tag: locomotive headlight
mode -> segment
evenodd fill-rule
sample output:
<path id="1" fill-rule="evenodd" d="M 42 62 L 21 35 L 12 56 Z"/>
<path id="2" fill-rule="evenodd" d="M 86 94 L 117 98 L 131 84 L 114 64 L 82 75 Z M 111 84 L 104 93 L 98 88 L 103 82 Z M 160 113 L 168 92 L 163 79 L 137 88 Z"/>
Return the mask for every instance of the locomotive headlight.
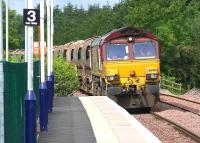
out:
<path id="1" fill-rule="evenodd" d="M 158 74 L 157 73 L 153 73 L 151 74 L 146 74 L 146 78 L 147 80 L 158 79 Z"/>
<path id="2" fill-rule="evenodd" d="M 116 74 L 112 76 L 107 76 L 107 80 L 110 81 L 119 80 L 119 76 Z"/>
<path id="3" fill-rule="evenodd" d="M 133 40 L 133 38 L 132 37 L 128 37 L 128 42 L 132 42 Z"/>
<path id="4" fill-rule="evenodd" d="M 130 75 L 131 77 L 135 76 L 135 71 L 130 71 Z"/>

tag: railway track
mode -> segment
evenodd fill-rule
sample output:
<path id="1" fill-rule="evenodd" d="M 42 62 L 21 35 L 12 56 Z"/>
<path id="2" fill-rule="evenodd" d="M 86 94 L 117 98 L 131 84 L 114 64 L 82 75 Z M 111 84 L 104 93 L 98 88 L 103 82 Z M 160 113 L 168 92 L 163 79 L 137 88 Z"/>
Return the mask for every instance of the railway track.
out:
<path id="1" fill-rule="evenodd" d="M 172 125 L 177 129 L 187 136 L 188 136 L 194 140 L 198 142 L 200 142 L 200 136 L 193 132 L 187 129 L 179 124 L 176 123 L 158 114 L 154 112 L 151 112 L 151 114 L 157 118 L 161 119 L 159 120 L 165 120 L 163 121 L 167 122 Z"/>
<path id="2" fill-rule="evenodd" d="M 150 114 L 156 118 L 156 119 L 167 123 L 171 125 L 172 127 L 173 128 L 178 131 L 186 137 L 190 138 L 195 141 L 198 142 L 200 142 L 200 136 L 194 132 L 190 130 L 189 130 L 185 127 L 184 127 L 178 123 L 175 122 L 170 119 L 166 118 L 161 115 L 157 114 L 159 113 L 151 112 Z M 85 93 L 78 91 L 75 96 L 86 96 Z M 190 112 L 192 111 L 179 107 L 177 108 L 180 108 L 189 112 Z M 176 107 L 178 107 L 172 104 L 170 105 Z M 169 104 L 166 102 L 166 103 L 164 102 L 165 104 Z M 196 114 L 195 112 L 194 114 Z"/>
<path id="3" fill-rule="evenodd" d="M 160 93 L 160 96 L 166 96 L 177 99 L 186 101 L 200 105 L 200 102 L 199 102 L 192 100 L 187 99 L 176 96 L 166 94 Z"/>
<path id="4" fill-rule="evenodd" d="M 200 116 L 200 111 L 199 110 L 189 109 L 188 109 L 184 107 L 178 106 L 174 104 L 164 101 L 160 101 L 158 102 L 162 103 L 175 107 L 180 108 L 182 110 L 190 112 L 199 116 Z"/>
<path id="5" fill-rule="evenodd" d="M 186 111 L 190 112 L 199 116 L 200 116 L 200 102 L 197 102 L 192 100 L 186 99 L 179 97 L 174 96 L 165 94 L 161 94 L 160 102 L 166 104 L 167 104 L 171 106 L 179 108 Z M 168 100 L 170 99 L 168 98 L 176 99 L 174 100 L 173 101 L 173 102 Z M 168 99 L 162 99 L 162 96 L 165 96 L 165 98 L 167 97 Z M 183 102 L 182 104 L 180 103 Z"/>

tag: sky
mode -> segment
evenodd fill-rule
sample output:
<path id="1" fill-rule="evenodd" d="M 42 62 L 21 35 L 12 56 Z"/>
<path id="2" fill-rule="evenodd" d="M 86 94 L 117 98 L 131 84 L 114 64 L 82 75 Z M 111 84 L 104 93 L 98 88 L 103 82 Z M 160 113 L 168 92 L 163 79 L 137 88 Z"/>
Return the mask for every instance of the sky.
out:
<path id="1" fill-rule="evenodd" d="M 82 5 L 84 9 L 87 9 L 88 7 L 88 5 L 95 4 L 99 4 L 100 6 L 100 7 L 104 5 L 107 5 L 108 4 L 112 6 L 120 1 L 121 0 L 54 0 L 54 5 L 59 5 L 61 9 L 62 7 L 63 9 L 63 6 L 70 2 L 71 3 L 74 5 L 77 5 L 79 7 Z M 9 2 L 9 8 L 17 10 L 18 13 L 22 14 L 23 9 L 25 5 L 25 0 L 8 0 Z M 33 0 L 34 2 L 34 6 L 38 5 L 40 0 Z"/>

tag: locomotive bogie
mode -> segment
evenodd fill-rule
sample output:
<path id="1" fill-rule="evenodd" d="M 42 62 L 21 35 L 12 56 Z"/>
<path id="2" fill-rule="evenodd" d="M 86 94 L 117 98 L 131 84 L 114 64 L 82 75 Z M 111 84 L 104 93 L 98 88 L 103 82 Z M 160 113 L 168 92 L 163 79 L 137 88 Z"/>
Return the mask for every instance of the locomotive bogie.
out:
<path id="1" fill-rule="evenodd" d="M 126 91 L 123 93 L 115 95 L 111 95 L 109 90 L 108 88 L 108 93 L 109 97 L 113 99 L 116 102 L 123 107 L 127 109 L 130 108 L 150 108 L 154 106 L 155 104 L 159 99 L 159 85 L 157 84 L 153 85 L 146 85 L 141 89 L 134 93 L 135 92 L 130 92 Z M 112 88 L 111 90 L 113 90 Z M 152 92 L 153 91 L 155 92 Z"/>

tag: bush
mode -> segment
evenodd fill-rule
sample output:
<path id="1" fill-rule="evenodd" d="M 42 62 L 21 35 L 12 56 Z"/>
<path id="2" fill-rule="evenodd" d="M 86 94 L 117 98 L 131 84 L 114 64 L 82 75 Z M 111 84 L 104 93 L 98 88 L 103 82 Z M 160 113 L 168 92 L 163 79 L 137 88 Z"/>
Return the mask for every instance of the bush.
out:
<path id="1" fill-rule="evenodd" d="M 65 96 L 69 95 L 72 91 L 79 89 L 80 85 L 79 83 L 77 71 L 75 69 L 75 65 L 70 64 L 65 61 L 64 59 L 60 58 L 55 58 L 54 61 L 54 65 L 55 83 L 55 95 L 58 96 Z"/>

